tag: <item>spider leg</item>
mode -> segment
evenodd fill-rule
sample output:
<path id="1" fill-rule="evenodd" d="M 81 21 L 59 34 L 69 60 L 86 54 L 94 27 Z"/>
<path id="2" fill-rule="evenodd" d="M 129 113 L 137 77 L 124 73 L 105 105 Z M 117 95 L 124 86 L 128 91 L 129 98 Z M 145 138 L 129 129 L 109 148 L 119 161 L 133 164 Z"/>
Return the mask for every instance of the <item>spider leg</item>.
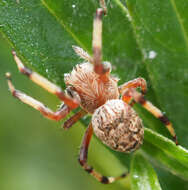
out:
<path id="1" fill-rule="evenodd" d="M 56 95 L 56 96 L 71 108 L 75 108 L 78 107 L 78 102 L 75 100 L 71 98 L 70 98 L 64 94 L 64 93 L 61 89 L 61 88 L 51 82 L 42 76 L 37 73 L 32 71 L 24 66 L 24 65 L 16 54 L 16 52 L 14 51 L 12 51 L 13 56 L 16 63 L 20 72 L 29 77 L 29 79 L 40 86 L 45 89 L 49 92 Z"/>
<path id="2" fill-rule="evenodd" d="M 97 74 L 103 74 L 102 56 L 102 25 L 102 23 L 103 9 L 99 8 L 98 8 L 96 12 L 96 15 L 94 19 L 93 28 L 93 39 L 92 43 L 93 49 L 93 55 L 94 69 Z"/>
<path id="3" fill-rule="evenodd" d="M 94 19 L 93 28 L 93 38 L 92 42 L 93 52 L 93 57 L 94 71 L 99 75 L 100 75 L 101 80 L 104 82 L 108 81 L 109 77 L 108 76 L 111 70 L 111 66 L 109 62 L 102 62 L 102 17 L 104 13 L 104 11 L 102 8 L 98 8 L 96 12 L 96 15 Z"/>
<path id="4" fill-rule="evenodd" d="M 77 55 L 81 57 L 83 59 L 91 63 L 93 63 L 93 60 L 91 56 L 85 51 L 81 48 L 77 46 L 73 45 L 72 47 L 74 51 L 75 51 Z"/>
<path id="5" fill-rule="evenodd" d="M 169 120 L 167 116 L 162 113 L 161 110 L 160 110 L 156 107 L 150 102 L 144 98 L 144 95 L 143 95 L 132 88 L 128 88 L 123 94 L 122 99 L 124 101 L 132 106 L 135 102 L 139 103 L 140 104 L 148 111 L 161 121 L 166 127 L 170 133 L 173 138 L 177 146 L 178 144 L 177 138 L 172 124 Z"/>
<path id="6" fill-rule="evenodd" d="M 10 73 L 6 73 L 6 76 L 9 88 L 12 94 L 15 98 L 17 98 L 24 103 L 29 105 L 35 109 L 39 111 L 40 111 L 43 116 L 48 118 L 49 119 L 55 120 L 58 121 L 65 117 L 72 109 L 65 104 L 61 104 L 63 105 L 55 112 L 54 112 L 47 107 L 42 103 L 35 99 L 27 95 L 20 91 L 16 90 L 11 81 L 11 75 Z"/>
<path id="7" fill-rule="evenodd" d="M 105 0 L 100 0 L 100 6 L 103 8 L 105 16 L 107 13 L 107 9 L 106 5 Z"/>
<path id="8" fill-rule="evenodd" d="M 80 119 L 88 113 L 83 110 L 80 110 L 80 111 L 76 113 L 66 121 L 64 122 L 63 127 L 64 129 L 68 129 Z"/>
<path id="9" fill-rule="evenodd" d="M 147 90 L 147 84 L 145 79 L 140 77 L 138 78 L 137 78 L 133 80 L 127 82 L 118 87 L 119 91 L 120 95 L 121 94 L 128 88 L 136 88 L 140 87 L 141 89 L 142 94 L 146 94 Z"/>
<path id="10" fill-rule="evenodd" d="M 102 183 L 107 184 L 111 183 L 119 179 L 124 178 L 127 174 L 127 173 L 122 175 L 118 177 L 108 177 L 104 176 L 97 172 L 90 166 L 87 163 L 88 150 L 90 141 L 93 133 L 93 129 L 91 124 L 91 122 L 86 130 L 85 135 L 84 135 L 80 151 L 79 162 L 83 169 L 94 177 L 99 181 Z"/>

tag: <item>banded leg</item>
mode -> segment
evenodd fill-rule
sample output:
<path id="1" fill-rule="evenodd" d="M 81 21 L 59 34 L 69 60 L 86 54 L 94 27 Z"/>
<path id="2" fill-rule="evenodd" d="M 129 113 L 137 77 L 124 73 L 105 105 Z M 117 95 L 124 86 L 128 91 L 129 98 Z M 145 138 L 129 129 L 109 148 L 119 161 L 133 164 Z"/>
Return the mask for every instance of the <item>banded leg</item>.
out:
<path id="1" fill-rule="evenodd" d="M 118 177 L 108 177 L 104 176 L 97 172 L 91 167 L 87 164 L 87 160 L 89 144 L 93 133 L 93 129 L 91 124 L 91 122 L 86 130 L 82 143 L 80 151 L 79 162 L 85 171 L 92 175 L 94 177 L 99 181 L 104 184 L 108 184 L 113 182 L 117 180 L 125 177 L 127 175 L 125 174 L 124 174 Z"/>
<path id="2" fill-rule="evenodd" d="M 121 94 L 128 88 L 136 88 L 140 87 L 141 89 L 142 94 L 146 94 L 147 90 L 147 84 L 145 79 L 140 77 L 135 79 L 134 79 L 125 83 L 122 85 L 118 87 L 119 91 L 120 95 Z"/>
<path id="3" fill-rule="evenodd" d="M 45 89 L 49 92 L 56 95 L 56 96 L 71 108 L 73 109 L 77 107 L 79 105 L 77 100 L 71 98 L 64 94 L 64 93 L 61 89 L 61 88 L 47 80 L 47 79 L 37 73 L 32 71 L 24 66 L 24 65 L 16 54 L 16 52 L 14 51 L 12 51 L 13 56 L 16 63 L 20 72 L 29 77 L 29 79 L 40 86 Z"/>
<path id="4" fill-rule="evenodd" d="M 55 120 L 58 121 L 63 118 L 70 112 L 71 108 L 70 108 L 65 104 L 64 104 L 55 112 L 52 111 L 43 104 L 35 99 L 25 94 L 24 93 L 17 90 L 16 90 L 11 81 L 11 77 L 10 73 L 6 73 L 6 77 L 8 81 L 8 85 L 11 92 L 14 97 L 17 98 L 24 103 L 29 105 L 35 109 L 39 111 L 40 111 L 43 116 L 48 118 L 49 119 Z"/>
<path id="5" fill-rule="evenodd" d="M 150 102 L 146 100 L 142 94 L 138 92 L 134 89 L 130 88 L 125 91 L 122 97 L 122 100 L 126 102 L 131 105 L 136 102 L 140 104 L 147 110 L 151 113 L 163 123 L 166 127 L 170 133 L 173 138 L 177 146 L 178 144 L 178 143 L 176 135 L 172 124 L 169 120 L 167 116 L 165 115 L 156 107 Z"/>
<path id="6" fill-rule="evenodd" d="M 76 113 L 66 121 L 64 122 L 63 127 L 64 129 L 68 129 L 80 119 L 87 114 L 84 110 L 80 110 L 80 111 Z"/>
<path id="7" fill-rule="evenodd" d="M 95 15 L 93 26 L 93 39 L 92 43 L 93 49 L 93 57 L 94 71 L 101 76 L 101 80 L 105 82 L 106 81 L 108 81 L 108 74 L 109 74 L 111 70 L 111 66 L 109 62 L 102 62 L 102 17 L 104 13 L 104 11 L 102 8 L 98 8 L 96 12 L 96 17 Z"/>
<path id="8" fill-rule="evenodd" d="M 103 9 L 99 8 L 98 10 L 97 8 L 95 19 L 94 17 L 93 30 L 93 39 L 92 43 L 93 49 L 93 55 L 94 69 L 97 74 L 103 74 L 102 57 L 102 27 L 102 23 Z"/>

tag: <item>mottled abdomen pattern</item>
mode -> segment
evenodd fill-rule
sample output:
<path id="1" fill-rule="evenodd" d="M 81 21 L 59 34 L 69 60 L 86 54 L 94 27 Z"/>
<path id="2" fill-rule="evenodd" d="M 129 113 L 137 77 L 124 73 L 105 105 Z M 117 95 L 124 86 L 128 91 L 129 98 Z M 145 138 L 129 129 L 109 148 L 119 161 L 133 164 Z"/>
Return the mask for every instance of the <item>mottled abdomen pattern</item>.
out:
<path id="1" fill-rule="evenodd" d="M 132 107 L 127 104 L 121 100 L 117 99 L 113 100 L 109 100 L 103 105 L 96 109 L 92 117 L 92 125 L 95 133 L 98 138 L 105 144 L 111 148 L 117 151 L 124 152 L 131 152 L 139 148 L 142 143 L 144 134 L 144 130 L 143 126 L 142 121 L 136 113 L 132 108 Z"/>

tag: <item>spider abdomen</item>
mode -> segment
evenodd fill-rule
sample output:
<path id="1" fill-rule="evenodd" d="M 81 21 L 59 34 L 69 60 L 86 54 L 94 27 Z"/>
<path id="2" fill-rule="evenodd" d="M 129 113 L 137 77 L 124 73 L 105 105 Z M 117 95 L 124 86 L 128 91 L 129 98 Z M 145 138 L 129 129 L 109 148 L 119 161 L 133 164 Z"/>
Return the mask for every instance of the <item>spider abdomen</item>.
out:
<path id="1" fill-rule="evenodd" d="M 144 130 L 143 126 L 142 121 L 136 113 L 132 108 L 132 107 L 125 103 L 121 100 L 117 99 L 113 100 L 109 100 L 103 105 L 96 109 L 92 117 L 92 125 L 95 133 L 98 138 L 105 144 L 111 148 L 117 151 L 124 152 L 131 152 L 139 148 L 142 143 L 144 134 Z"/>

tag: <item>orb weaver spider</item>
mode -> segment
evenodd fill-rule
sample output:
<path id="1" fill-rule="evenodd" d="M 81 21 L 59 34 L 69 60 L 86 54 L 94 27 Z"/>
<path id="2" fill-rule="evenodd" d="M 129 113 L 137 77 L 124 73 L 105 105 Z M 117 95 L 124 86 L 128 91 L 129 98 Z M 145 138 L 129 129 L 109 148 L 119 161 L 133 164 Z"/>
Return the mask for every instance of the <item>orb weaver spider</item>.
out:
<path id="1" fill-rule="evenodd" d="M 15 89 L 11 81 L 11 73 L 6 73 L 9 88 L 13 96 L 41 112 L 46 118 L 58 121 L 62 119 L 72 110 L 80 106 L 81 110 L 76 113 L 64 123 L 64 128 L 67 129 L 88 113 L 92 114 L 92 119 L 84 135 L 80 150 L 79 158 L 79 162 L 83 169 L 89 173 L 99 181 L 105 184 L 111 183 L 126 176 L 126 173 L 118 177 L 107 177 L 100 174 L 87 164 L 88 150 L 93 131 L 101 141 L 112 149 L 116 151 L 124 152 L 128 153 L 134 151 L 139 148 L 143 141 L 144 133 L 144 129 L 141 118 L 137 114 L 132 107 L 134 103 L 139 103 L 163 123 L 169 131 L 173 138 L 176 144 L 178 144 L 175 132 L 171 123 L 167 117 L 155 106 L 144 98 L 147 88 L 146 81 L 142 78 L 137 78 L 127 82 L 120 86 L 117 85 L 118 79 L 110 75 L 111 69 L 111 63 L 102 61 L 102 18 L 106 13 L 107 9 L 104 0 L 100 0 L 101 8 L 97 9 L 93 25 L 93 37 L 92 41 L 93 53 L 93 57 L 92 57 L 80 47 L 72 46 L 77 55 L 84 59 L 86 62 L 76 65 L 70 73 L 65 75 L 64 79 L 67 87 L 65 92 L 59 87 L 37 73 L 26 68 L 14 51 L 12 53 L 16 63 L 20 72 L 27 76 L 31 80 L 51 93 L 54 94 L 63 102 L 59 109 L 55 113 L 42 103 L 31 97 Z M 141 93 L 136 90 L 137 88 L 141 88 Z"/>

